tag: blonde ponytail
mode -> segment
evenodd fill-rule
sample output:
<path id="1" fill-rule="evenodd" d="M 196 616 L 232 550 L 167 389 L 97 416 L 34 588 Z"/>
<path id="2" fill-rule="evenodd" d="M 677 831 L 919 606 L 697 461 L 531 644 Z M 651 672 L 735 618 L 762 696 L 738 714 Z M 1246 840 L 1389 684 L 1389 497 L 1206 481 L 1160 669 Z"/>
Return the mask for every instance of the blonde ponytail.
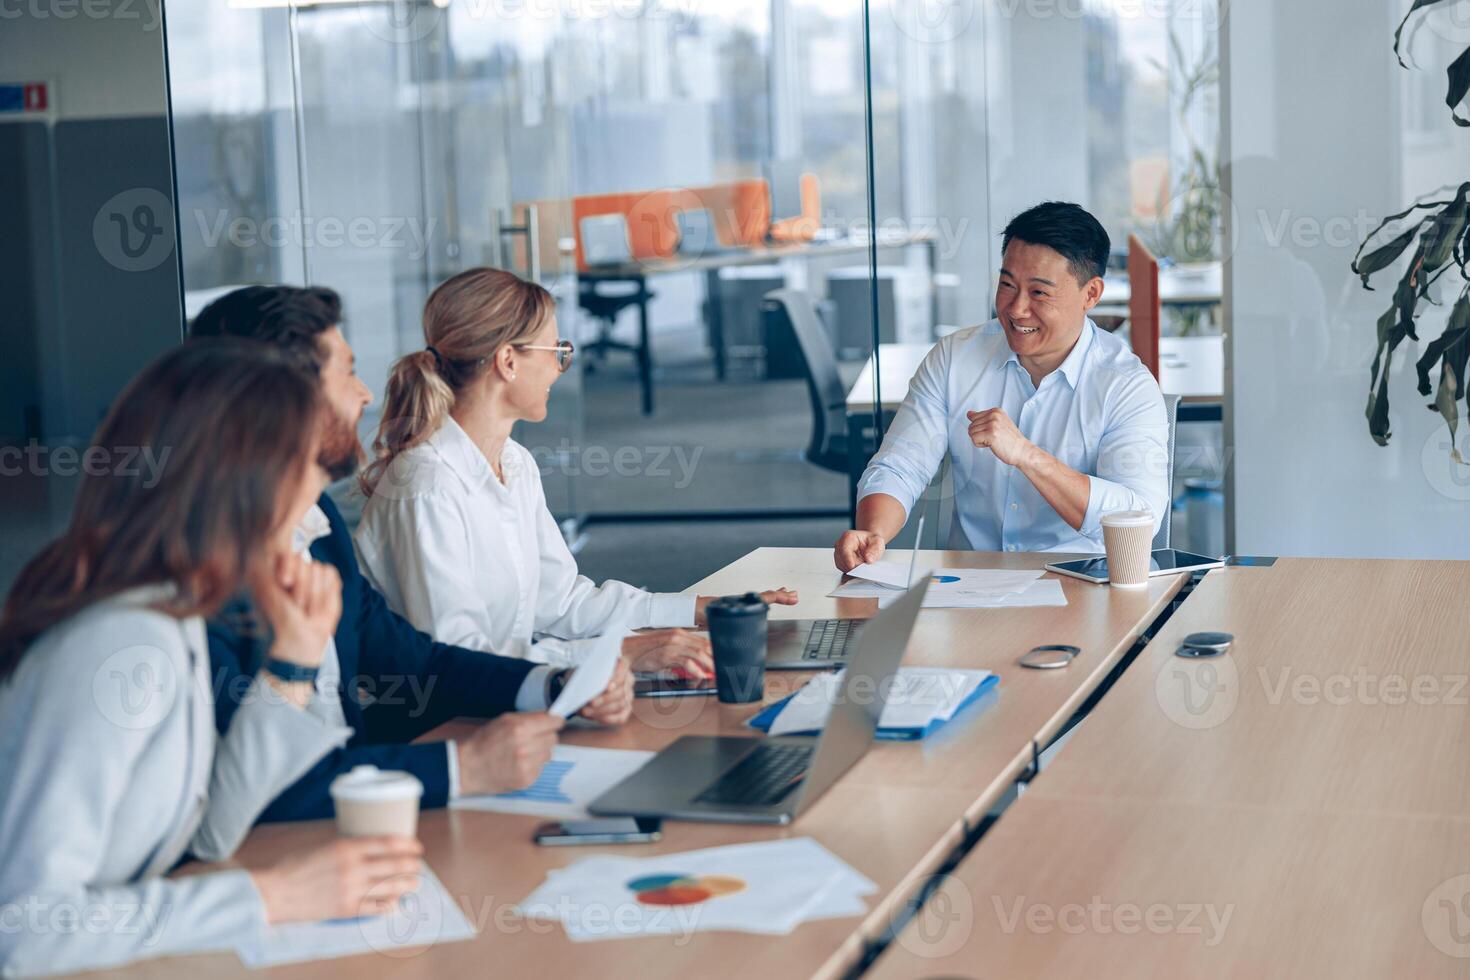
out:
<path id="1" fill-rule="evenodd" d="M 459 392 L 481 375 L 485 366 L 501 347 L 530 339 L 554 312 L 555 300 L 547 290 L 503 270 L 483 267 L 467 270 L 440 284 L 428 298 L 422 319 L 427 348 L 399 358 L 390 374 L 382 418 L 373 445 L 374 460 L 358 479 L 364 495 L 370 497 L 397 457 L 425 441 L 443 425 Z"/>
<path id="2" fill-rule="evenodd" d="M 435 354 L 428 350 L 421 350 L 399 358 L 390 372 L 382 418 L 372 445 L 374 460 L 360 475 L 359 483 L 364 495 L 370 497 L 397 457 L 428 439 L 443 423 L 454 403 L 454 392 L 437 370 Z"/>

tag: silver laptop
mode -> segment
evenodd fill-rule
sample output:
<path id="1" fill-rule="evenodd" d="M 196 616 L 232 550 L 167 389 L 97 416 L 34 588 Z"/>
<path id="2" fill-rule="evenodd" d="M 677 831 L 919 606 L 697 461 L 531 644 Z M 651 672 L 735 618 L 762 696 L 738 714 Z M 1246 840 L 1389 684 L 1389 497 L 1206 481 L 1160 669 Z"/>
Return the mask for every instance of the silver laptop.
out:
<path id="1" fill-rule="evenodd" d="M 719 241 L 715 230 L 713 216 L 708 209 L 680 210 L 676 215 L 678 237 L 677 254 L 686 257 L 694 257 L 719 254 L 737 250 L 723 244 Z"/>
<path id="2" fill-rule="evenodd" d="M 768 625 L 767 668 L 777 670 L 802 670 L 829 669 L 843 666 L 861 631 L 868 620 L 847 618 L 823 619 L 773 620 Z M 918 550 L 922 540 L 925 516 L 920 515 L 906 580 L 912 586 Z"/>
<path id="3" fill-rule="evenodd" d="M 631 247 L 626 216 L 622 214 L 607 214 L 584 217 L 580 220 L 579 227 L 585 261 L 589 267 L 616 265 L 631 261 Z"/>
<path id="4" fill-rule="evenodd" d="M 635 773 L 592 802 L 589 809 L 593 814 L 745 823 L 788 824 L 819 798 L 865 754 L 875 735 L 892 679 L 900 664 L 929 583 L 928 577 L 872 619 L 861 635 L 822 733 L 815 739 L 796 737 L 685 736 L 676 740 Z"/>
<path id="5" fill-rule="evenodd" d="M 782 158 L 769 161 L 765 167 L 770 203 L 770 218 L 772 222 L 803 217 L 804 213 L 801 191 L 801 181 L 805 169 L 801 160 L 794 158 Z"/>

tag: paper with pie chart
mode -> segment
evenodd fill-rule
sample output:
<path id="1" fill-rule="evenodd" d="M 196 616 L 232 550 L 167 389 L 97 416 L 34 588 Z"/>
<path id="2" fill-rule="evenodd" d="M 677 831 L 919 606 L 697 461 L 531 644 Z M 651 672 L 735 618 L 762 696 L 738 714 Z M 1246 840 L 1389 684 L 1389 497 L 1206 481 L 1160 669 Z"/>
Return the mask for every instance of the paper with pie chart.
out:
<path id="1" fill-rule="evenodd" d="M 1066 605 L 1066 598 L 1055 579 L 1042 579 L 1043 569 L 1005 569 L 940 568 L 930 572 L 930 584 L 923 603 L 924 608 L 982 608 L 1042 605 Z M 832 598 L 878 598 L 881 606 L 902 594 L 901 589 L 885 583 L 885 575 L 873 577 L 873 570 L 889 563 L 854 570 L 853 575 L 864 572 L 864 577 L 851 578 L 827 594 Z"/>
<path id="2" fill-rule="evenodd" d="M 700 931 L 736 931 L 784 935 L 806 921 L 863 914 L 867 908 L 863 897 L 876 889 L 871 881 L 809 837 L 729 846 L 646 858 L 590 857 L 551 872 L 546 882 L 519 905 L 523 917 L 561 921 L 569 937 L 576 941 L 655 935 L 684 935 Z"/>

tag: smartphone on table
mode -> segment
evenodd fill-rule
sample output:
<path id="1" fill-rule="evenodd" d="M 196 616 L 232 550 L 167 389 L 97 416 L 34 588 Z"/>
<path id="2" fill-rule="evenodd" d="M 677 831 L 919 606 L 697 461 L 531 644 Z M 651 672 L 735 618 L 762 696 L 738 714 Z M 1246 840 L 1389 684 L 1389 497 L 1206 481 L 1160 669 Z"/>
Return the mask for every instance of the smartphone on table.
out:
<path id="1" fill-rule="evenodd" d="M 713 677 L 702 678 L 651 674 L 636 674 L 634 684 L 634 696 L 640 698 L 655 698 L 711 695 L 717 693 L 717 686 Z"/>
<path id="2" fill-rule="evenodd" d="M 544 846 L 597 845 L 654 842 L 661 838 L 661 818 L 614 817 L 546 822 L 536 829 L 533 839 L 538 844 Z"/>

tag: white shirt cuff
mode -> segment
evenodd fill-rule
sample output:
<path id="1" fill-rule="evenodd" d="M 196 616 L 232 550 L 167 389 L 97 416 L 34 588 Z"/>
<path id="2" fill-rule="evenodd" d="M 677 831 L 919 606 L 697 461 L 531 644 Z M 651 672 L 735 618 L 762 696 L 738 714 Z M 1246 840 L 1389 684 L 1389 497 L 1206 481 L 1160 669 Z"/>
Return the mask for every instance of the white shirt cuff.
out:
<path id="1" fill-rule="evenodd" d="M 565 640 L 553 637 L 542 637 L 527 645 L 524 659 L 554 667 L 577 667 L 589 654 L 596 639 Z"/>
<path id="2" fill-rule="evenodd" d="M 696 615 L 697 596 L 683 593 L 652 593 L 650 599 L 647 628 L 659 628 L 694 627 Z"/>
<path id="3" fill-rule="evenodd" d="M 460 774 L 457 753 L 457 745 L 454 740 L 450 740 L 445 743 L 447 752 L 448 792 L 449 800 L 454 800 L 460 797 Z"/>
<path id="4" fill-rule="evenodd" d="M 531 712 L 546 711 L 550 706 L 547 696 L 547 682 L 550 675 L 555 668 L 551 665 L 543 664 L 532 669 L 527 675 L 517 693 L 515 704 L 515 711 Z"/>
<path id="5" fill-rule="evenodd" d="M 1101 517 L 1114 511 L 1140 509 L 1148 510 L 1154 517 L 1154 533 L 1162 525 L 1163 515 L 1153 514 L 1154 508 L 1127 486 L 1089 474 L 1089 501 L 1079 533 L 1101 546 L 1103 540 Z"/>

